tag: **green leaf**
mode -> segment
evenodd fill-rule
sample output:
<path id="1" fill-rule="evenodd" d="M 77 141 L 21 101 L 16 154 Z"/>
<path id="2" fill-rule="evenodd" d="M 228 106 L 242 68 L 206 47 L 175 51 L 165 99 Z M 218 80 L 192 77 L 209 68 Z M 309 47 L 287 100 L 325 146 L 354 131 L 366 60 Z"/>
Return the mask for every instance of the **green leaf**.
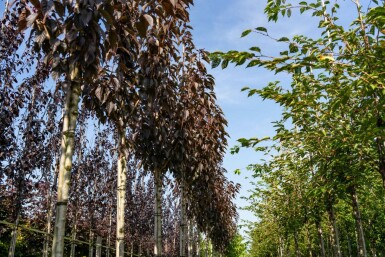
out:
<path id="1" fill-rule="evenodd" d="M 258 28 L 254 28 L 258 31 L 266 32 L 267 34 L 267 29 L 264 27 L 256 27 Z"/>
<path id="2" fill-rule="evenodd" d="M 285 37 L 281 37 L 281 38 L 277 40 L 280 42 L 289 42 L 290 41 L 289 38 Z"/>
<path id="3" fill-rule="evenodd" d="M 261 49 L 258 47 L 251 47 L 249 50 L 257 52 L 261 52 Z"/>
<path id="4" fill-rule="evenodd" d="M 230 60 L 226 59 L 224 60 L 223 61 L 221 66 L 223 70 L 224 69 L 227 68 L 229 61 Z"/>
<path id="5" fill-rule="evenodd" d="M 254 60 L 250 61 L 250 62 L 247 66 L 247 68 L 256 66 L 260 64 L 261 63 L 260 60 Z"/>
<path id="6" fill-rule="evenodd" d="M 250 29 L 246 30 L 241 34 L 241 37 L 244 37 L 251 33 L 253 31 Z"/>

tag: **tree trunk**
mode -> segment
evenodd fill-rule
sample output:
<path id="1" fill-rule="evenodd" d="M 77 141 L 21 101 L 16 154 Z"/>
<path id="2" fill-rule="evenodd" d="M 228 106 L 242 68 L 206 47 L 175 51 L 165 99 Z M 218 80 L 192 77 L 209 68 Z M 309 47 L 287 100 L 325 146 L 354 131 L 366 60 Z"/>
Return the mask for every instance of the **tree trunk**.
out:
<path id="1" fill-rule="evenodd" d="M 317 221 L 316 224 L 318 235 L 319 240 L 320 254 L 321 257 L 326 257 L 326 254 L 324 240 L 323 233 L 321 225 L 319 221 Z"/>
<path id="2" fill-rule="evenodd" d="M 93 257 L 94 245 L 94 233 L 92 229 L 90 229 L 89 236 L 89 257 Z"/>
<path id="3" fill-rule="evenodd" d="M 155 215 L 154 220 L 155 224 L 154 235 L 155 238 L 154 253 L 155 256 L 161 256 L 162 254 L 162 205 L 161 207 L 162 199 L 162 175 L 160 171 L 161 170 L 156 169 L 154 172 L 155 195 Z"/>
<path id="4" fill-rule="evenodd" d="M 367 257 L 367 253 L 365 239 L 364 233 L 362 225 L 361 213 L 359 208 L 358 197 L 354 185 L 349 187 L 349 191 L 351 196 L 353 211 L 353 216 L 356 222 L 357 239 L 358 243 L 358 256 L 361 257 Z"/>
<path id="5" fill-rule="evenodd" d="M 102 237 L 98 236 L 97 235 L 96 244 L 96 257 L 102 257 Z"/>
<path id="6" fill-rule="evenodd" d="M 126 182 L 126 159 L 124 147 L 125 147 L 125 133 L 119 129 L 118 133 L 119 139 L 119 145 L 118 149 L 119 153 L 118 162 L 118 170 L 117 193 L 117 225 L 116 230 L 117 228 L 116 235 L 116 257 L 124 257 L 124 220 L 125 204 Z"/>
<path id="7" fill-rule="evenodd" d="M 180 186 L 181 198 L 181 208 L 180 212 L 181 217 L 180 224 L 180 257 L 185 257 L 186 255 L 186 235 L 187 230 L 186 225 L 187 227 L 186 220 L 186 208 L 187 206 L 185 194 L 185 184 L 183 180 Z"/>
<path id="8" fill-rule="evenodd" d="M 188 223 L 187 224 L 188 228 L 186 241 L 187 241 L 187 255 L 188 257 L 192 257 L 192 252 L 193 254 L 192 250 L 193 236 L 193 230 L 192 221 L 190 220 L 186 222 Z"/>
<path id="9" fill-rule="evenodd" d="M 133 257 L 133 249 L 134 245 L 133 244 L 133 240 L 131 243 L 130 256 L 131 257 Z"/>
<path id="10" fill-rule="evenodd" d="M 201 235 L 199 231 L 197 231 L 198 235 L 197 235 L 196 250 L 196 254 L 197 252 L 196 256 L 199 257 L 201 256 L 200 251 L 200 249 Z"/>
<path id="11" fill-rule="evenodd" d="M 71 232 L 71 244 L 70 257 L 75 257 L 76 241 L 75 243 L 77 232 L 77 225 L 78 211 L 76 210 L 75 209 L 74 225 Z"/>
<path id="12" fill-rule="evenodd" d="M 78 104 L 80 97 L 80 84 L 72 82 L 74 83 L 69 83 L 66 94 L 66 100 L 64 110 L 64 117 L 61 147 L 61 153 L 59 170 L 56 211 L 56 216 L 53 242 L 52 257 L 63 257 L 64 251 L 64 242 L 67 206 L 69 194 L 70 181 L 72 164 L 72 160 L 74 149 L 74 140 L 76 125 L 76 121 L 78 113 Z"/>
<path id="13" fill-rule="evenodd" d="M 47 204 L 48 208 L 47 219 L 46 227 L 47 229 L 46 233 L 44 240 L 43 253 L 43 257 L 48 257 L 49 251 L 49 247 L 51 239 L 51 226 L 52 218 L 54 210 L 53 199 L 53 193 L 55 188 L 57 184 L 58 170 L 59 162 L 58 164 L 58 160 L 55 166 L 54 177 L 53 184 L 48 194 L 50 194 L 46 197 L 49 199 Z"/>
<path id="14" fill-rule="evenodd" d="M 329 217 L 329 221 L 331 225 L 330 228 L 331 228 L 332 236 L 332 244 L 334 255 L 334 257 L 341 257 L 341 250 L 340 246 L 339 233 L 334 212 L 332 201 L 329 196 L 327 200 L 327 210 Z"/>
<path id="15" fill-rule="evenodd" d="M 284 243 L 282 237 L 283 236 L 279 236 L 279 240 L 278 255 L 279 257 L 283 257 L 284 255 Z"/>
<path id="16" fill-rule="evenodd" d="M 8 254 L 8 257 L 14 257 L 16 244 L 17 233 L 19 222 L 20 216 L 19 212 L 18 212 L 14 226 L 14 227 L 11 234 L 11 241 Z"/>
<path id="17" fill-rule="evenodd" d="M 106 257 L 110 257 L 110 251 L 111 239 L 111 235 L 112 219 L 112 211 L 110 208 L 109 221 L 109 226 L 107 238 L 107 242 Z"/>

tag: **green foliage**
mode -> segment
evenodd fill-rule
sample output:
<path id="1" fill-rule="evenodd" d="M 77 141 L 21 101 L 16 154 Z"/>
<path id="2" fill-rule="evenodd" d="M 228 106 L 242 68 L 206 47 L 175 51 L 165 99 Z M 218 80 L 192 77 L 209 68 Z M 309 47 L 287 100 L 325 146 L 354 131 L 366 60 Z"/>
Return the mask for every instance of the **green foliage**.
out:
<path id="1" fill-rule="evenodd" d="M 230 245 L 228 246 L 227 251 L 226 257 L 242 257 L 246 256 L 246 243 L 245 243 L 243 238 L 240 234 L 236 234 L 233 238 Z"/>
<path id="2" fill-rule="evenodd" d="M 383 252 L 385 232 L 380 224 L 385 222 L 383 206 L 385 202 L 384 188 L 385 184 L 385 88 L 385 65 L 383 61 L 385 56 L 385 8 L 373 1 L 366 12 L 358 1 L 351 3 L 357 11 L 352 21 L 339 21 L 339 4 L 326 1 L 302 2 L 296 5 L 282 1 L 268 0 L 265 12 L 270 21 L 278 22 L 281 16 L 291 17 L 293 9 L 299 9 L 300 14 L 307 13 L 319 20 L 320 38 L 310 38 L 304 35 L 273 37 L 266 28 L 260 27 L 248 31 L 244 36 L 254 32 L 281 45 L 275 55 L 267 55 L 257 46 L 251 47 L 249 52 L 242 51 L 216 52 L 210 54 L 218 66 L 221 62 L 232 63 L 290 75 L 292 81 L 284 86 L 278 80 L 258 89 L 243 88 L 249 95 L 273 101 L 283 107 L 281 119 L 274 123 L 276 134 L 267 143 L 255 138 L 242 138 L 237 141 L 241 144 L 232 148 L 232 153 L 238 153 L 242 147 L 251 147 L 264 151 L 268 157 L 263 163 L 251 165 L 254 171 L 255 187 L 248 198 L 250 205 L 247 209 L 254 212 L 259 219 L 251 231 L 251 256 L 301 256 L 321 255 L 321 243 L 331 237 L 326 256 L 337 256 L 338 247 L 343 256 L 355 255 L 362 256 Z M 361 226 L 365 233 L 359 236 Z M 359 203 L 354 203 L 355 196 Z"/>

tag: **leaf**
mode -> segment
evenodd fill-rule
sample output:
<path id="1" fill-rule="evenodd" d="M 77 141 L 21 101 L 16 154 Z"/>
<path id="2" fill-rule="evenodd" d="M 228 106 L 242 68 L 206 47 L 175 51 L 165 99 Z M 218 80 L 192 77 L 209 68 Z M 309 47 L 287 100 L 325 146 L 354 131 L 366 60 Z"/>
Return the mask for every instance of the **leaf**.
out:
<path id="1" fill-rule="evenodd" d="M 211 57 L 211 64 L 213 69 L 219 66 L 221 62 L 221 59 L 217 57 Z"/>
<path id="2" fill-rule="evenodd" d="M 228 64 L 229 64 L 229 60 L 227 59 L 223 61 L 221 66 L 223 70 L 224 69 L 227 68 Z"/>
<path id="3" fill-rule="evenodd" d="M 250 29 L 243 31 L 241 35 L 241 38 L 246 36 L 252 32 L 252 30 Z"/>
<path id="4" fill-rule="evenodd" d="M 261 49 L 259 47 L 253 46 L 255 47 L 251 47 L 249 50 L 257 52 L 261 52 Z"/>
<path id="5" fill-rule="evenodd" d="M 260 64 L 261 63 L 260 60 L 256 59 L 257 60 L 253 60 L 245 67 L 247 68 L 256 66 Z"/>
<path id="6" fill-rule="evenodd" d="M 289 38 L 285 37 L 281 37 L 281 38 L 277 40 L 280 42 L 289 42 L 290 41 Z"/>
<path id="7" fill-rule="evenodd" d="M 150 15 L 146 14 L 145 14 L 142 16 L 145 21 L 146 21 L 149 26 L 153 26 L 153 19 Z"/>
<path id="8" fill-rule="evenodd" d="M 266 32 L 267 34 L 267 29 L 264 27 L 256 27 L 258 28 L 254 28 L 258 31 Z"/>

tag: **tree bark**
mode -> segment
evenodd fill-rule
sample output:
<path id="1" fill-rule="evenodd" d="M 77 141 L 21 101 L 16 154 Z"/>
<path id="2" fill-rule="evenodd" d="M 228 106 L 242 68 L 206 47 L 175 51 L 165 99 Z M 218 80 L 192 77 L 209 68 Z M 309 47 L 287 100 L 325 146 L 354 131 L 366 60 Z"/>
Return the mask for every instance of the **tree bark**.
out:
<path id="1" fill-rule="evenodd" d="M 185 184 L 183 180 L 180 186 L 181 198 L 181 208 L 180 212 L 181 217 L 180 226 L 180 257 L 185 257 L 186 255 L 186 235 L 187 230 L 186 225 L 187 227 L 186 220 L 186 208 L 187 206 L 185 194 Z"/>
<path id="2" fill-rule="evenodd" d="M 328 196 L 327 203 L 327 210 L 329 218 L 329 221 L 331 225 L 330 227 L 332 232 L 332 244 L 334 255 L 334 257 L 342 257 L 341 252 L 339 236 L 339 231 L 336 222 L 332 201 L 330 198 L 330 196 Z"/>
<path id="3" fill-rule="evenodd" d="M 189 221 L 188 222 L 188 233 L 187 240 L 188 250 L 187 248 L 188 252 L 188 257 L 192 257 L 193 253 L 193 225 L 191 220 Z"/>
<path id="4" fill-rule="evenodd" d="M 365 239 L 362 223 L 361 214 L 359 206 L 358 198 L 355 187 L 354 185 L 353 185 L 349 187 L 349 192 L 351 196 L 353 211 L 353 216 L 356 222 L 357 239 L 358 243 L 358 256 L 361 257 L 367 257 L 367 253 Z"/>
<path id="5" fill-rule="evenodd" d="M 278 255 L 279 257 L 283 257 L 284 255 L 284 243 L 282 237 L 283 236 L 279 236 L 279 240 Z"/>
<path id="6" fill-rule="evenodd" d="M 110 257 L 110 251 L 111 239 L 111 235 L 112 219 L 112 211 L 110 208 L 109 221 L 109 226 L 107 238 L 107 242 L 106 257 Z"/>
<path id="7" fill-rule="evenodd" d="M 77 210 L 75 210 L 74 225 L 74 226 L 71 232 L 71 244 L 70 257 L 75 257 L 76 241 L 75 243 L 77 232 L 77 218 L 78 214 Z"/>
<path id="8" fill-rule="evenodd" d="M 154 172 L 155 196 L 155 215 L 154 220 L 155 224 L 154 235 L 155 238 L 154 253 L 155 256 L 161 256 L 162 254 L 162 208 L 161 204 L 162 200 L 162 175 L 160 170 L 156 169 Z"/>
<path id="9" fill-rule="evenodd" d="M 16 244 L 17 232 L 18 227 L 19 223 L 20 215 L 18 211 L 17 215 L 13 230 L 12 231 L 11 236 L 11 240 L 9 249 L 8 253 L 8 257 L 14 257 Z"/>
<path id="10" fill-rule="evenodd" d="M 58 168 L 59 164 L 57 160 L 55 167 L 53 184 L 48 194 L 48 202 L 47 207 L 48 205 L 47 221 L 46 226 L 47 230 L 47 234 L 45 236 L 44 240 L 43 253 L 43 257 L 48 257 L 49 252 L 49 248 L 51 236 L 51 228 L 52 218 L 54 210 L 53 199 L 53 193 L 55 188 L 57 184 L 58 170 Z"/>
<path id="11" fill-rule="evenodd" d="M 61 145 L 61 153 L 59 170 L 58 181 L 57 201 L 56 208 L 56 216 L 53 242 L 52 257 L 63 257 L 64 251 L 64 242 L 67 206 L 69 195 L 70 182 L 72 163 L 72 159 L 74 151 L 74 140 L 76 125 L 76 121 L 78 114 L 78 104 L 80 97 L 80 83 L 72 82 L 67 86 L 66 95 L 66 100 L 64 110 L 64 118 Z"/>
<path id="12" fill-rule="evenodd" d="M 89 236 L 89 257 L 93 257 L 94 245 L 94 233 L 92 229 L 90 229 Z"/>
<path id="13" fill-rule="evenodd" d="M 118 170 L 117 193 L 117 225 L 116 230 L 117 228 L 116 235 L 116 257 L 124 257 L 124 220 L 125 204 L 126 182 L 126 162 L 125 149 L 124 151 L 125 145 L 125 133 L 120 128 L 118 131 L 119 141 L 119 145 L 118 149 L 119 153 L 118 162 Z"/>
<path id="14" fill-rule="evenodd" d="M 321 257 L 326 257 L 326 254 L 324 240 L 323 233 L 321 225 L 319 221 L 317 221 L 316 224 L 318 234 L 319 242 L 320 251 Z"/>
<path id="15" fill-rule="evenodd" d="M 102 237 L 98 236 L 97 235 L 96 244 L 96 257 L 102 257 Z"/>

